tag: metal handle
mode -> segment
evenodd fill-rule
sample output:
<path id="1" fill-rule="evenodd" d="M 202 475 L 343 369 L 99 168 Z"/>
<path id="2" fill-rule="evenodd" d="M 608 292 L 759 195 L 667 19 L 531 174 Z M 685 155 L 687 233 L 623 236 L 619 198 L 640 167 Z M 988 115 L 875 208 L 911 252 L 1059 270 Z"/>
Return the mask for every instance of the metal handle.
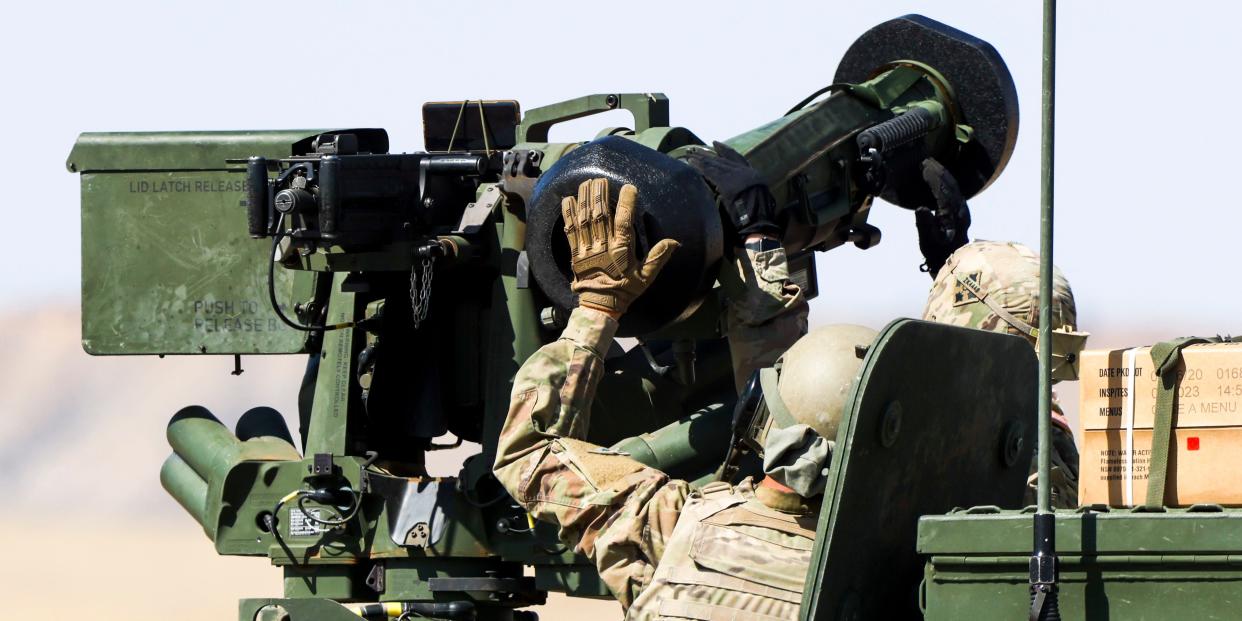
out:
<path id="1" fill-rule="evenodd" d="M 932 112 L 916 105 L 900 115 L 862 131 L 857 138 L 857 143 L 861 152 L 866 153 L 872 149 L 884 153 L 925 136 L 938 125 L 937 120 Z"/>
<path id="2" fill-rule="evenodd" d="M 635 124 L 634 131 L 640 132 L 653 127 L 667 127 L 669 123 L 669 102 L 667 97 L 660 93 L 629 93 L 625 94 L 595 94 L 529 110 L 524 115 L 517 131 L 517 142 L 547 142 L 549 130 L 555 124 L 616 109 L 628 110 L 633 116 Z"/>

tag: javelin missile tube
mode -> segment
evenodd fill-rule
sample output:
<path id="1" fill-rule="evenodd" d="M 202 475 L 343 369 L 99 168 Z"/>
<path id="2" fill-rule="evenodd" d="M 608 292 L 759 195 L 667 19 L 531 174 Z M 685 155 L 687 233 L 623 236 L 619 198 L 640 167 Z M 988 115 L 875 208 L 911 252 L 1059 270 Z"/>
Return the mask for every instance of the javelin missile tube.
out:
<path id="1" fill-rule="evenodd" d="M 708 472 L 722 461 L 728 448 L 732 429 L 729 423 L 733 410 L 720 404 L 715 404 L 652 432 L 633 436 L 612 445 L 612 449 L 626 454 L 645 465 L 664 471 L 676 479 Z"/>
<path id="2" fill-rule="evenodd" d="M 836 83 L 826 88 L 824 100 L 807 99 L 782 117 L 726 141 L 759 170 L 775 197 L 787 252 L 826 251 L 851 241 L 863 249 L 871 245 L 875 229 L 865 223 L 874 196 L 909 209 L 936 204 L 920 172 L 923 161 L 933 157 L 958 178 L 965 199 L 980 193 L 1004 170 L 1017 139 L 1017 96 L 1008 69 L 988 43 L 920 16 L 909 16 L 881 24 L 859 38 L 838 67 Z M 622 320 L 619 335 L 641 335 L 686 320 L 701 302 L 712 281 L 694 276 L 712 272 L 722 234 L 714 209 L 702 207 L 703 181 L 672 161 L 696 152 L 713 156 L 700 139 L 684 128 L 649 127 L 637 122 L 635 130 L 605 129 L 596 140 L 563 155 L 543 155 L 544 170 L 529 202 L 526 246 L 532 271 L 542 290 L 563 310 L 573 305 L 560 218 L 560 200 L 586 178 L 606 177 L 614 197 L 626 182 L 637 186 L 642 217 L 636 220 L 640 248 L 672 233 L 684 245 L 665 266 L 665 288 L 638 302 Z M 592 107 L 598 96 L 527 112 L 538 119 L 539 128 L 603 110 Z M 659 115 L 640 114 L 643 102 L 612 94 L 606 101 L 634 112 L 636 121 Z M 619 143 L 621 137 L 650 148 L 637 151 Z M 518 147 L 541 149 L 548 145 L 529 143 Z"/>

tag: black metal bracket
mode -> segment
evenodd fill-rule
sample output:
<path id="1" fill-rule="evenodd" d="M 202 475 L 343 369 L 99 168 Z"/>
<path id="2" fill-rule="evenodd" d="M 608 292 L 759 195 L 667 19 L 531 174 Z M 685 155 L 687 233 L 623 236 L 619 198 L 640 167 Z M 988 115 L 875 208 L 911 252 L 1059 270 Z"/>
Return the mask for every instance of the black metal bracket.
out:
<path id="1" fill-rule="evenodd" d="M 1055 513 L 1038 513 L 1033 516 L 1034 550 L 1029 562 L 1029 580 L 1032 600 L 1029 617 L 1030 621 L 1060 621 L 1057 591 L 1058 564 L 1055 549 Z"/>
<path id="2" fill-rule="evenodd" d="M 371 478 L 368 468 L 378 460 L 379 455 L 377 451 L 366 451 L 366 455 L 367 459 L 359 465 L 359 491 L 362 493 L 369 493 L 372 491 Z"/>
<path id="3" fill-rule="evenodd" d="M 535 150 L 515 150 L 505 152 L 502 158 L 502 174 L 499 186 L 506 193 L 520 198 L 523 206 L 530 204 L 534 186 L 542 172 L 541 165 L 543 158 L 543 152 Z"/>
<path id="4" fill-rule="evenodd" d="M 310 474 L 313 476 L 323 476 L 333 474 L 334 470 L 334 464 L 332 454 L 328 453 L 315 453 L 310 468 Z"/>
<path id="5" fill-rule="evenodd" d="M 383 561 L 376 563 L 368 574 L 365 580 L 366 585 L 377 593 L 384 593 L 386 584 L 385 567 Z"/>
<path id="6" fill-rule="evenodd" d="M 508 577 L 492 576 L 482 577 L 451 577 L 431 578 L 427 579 L 427 586 L 432 593 L 449 592 L 463 592 L 484 593 L 496 596 L 498 600 L 507 604 L 519 606 L 544 604 L 546 600 L 546 592 L 537 588 L 535 578 L 522 576 Z"/>

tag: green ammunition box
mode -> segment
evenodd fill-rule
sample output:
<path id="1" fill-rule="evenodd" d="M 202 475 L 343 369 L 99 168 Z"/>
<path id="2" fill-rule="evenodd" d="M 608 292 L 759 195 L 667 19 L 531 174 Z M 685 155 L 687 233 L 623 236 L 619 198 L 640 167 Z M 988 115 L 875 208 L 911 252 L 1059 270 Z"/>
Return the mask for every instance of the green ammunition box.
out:
<path id="1" fill-rule="evenodd" d="M 1140 619 L 1235 619 L 1242 615 L 1242 510 L 1224 509 L 1214 505 L 1201 505 L 1185 509 L 1169 509 L 1163 512 L 1077 510 L 1056 512 L 1056 550 L 1059 561 L 1059 607 L 1062 620 Z M 1030 605 L 1027 569 L 1032 547 L 1032 514 L 1028 512 L 975 508 L 948 514 L 920 518 L 917 550 L 926 557 L 921 599 L 926 620 L 1026 618 Z"/>
<path id="2" fill-rule="evenodd" d="M 285 326 L 271 309 L 267 282 L 272 249 L 270 240 L 250 239 L 247 228 L 245 159 L 251 156 L 278 158 L 306 152 L 317 130 L 283 131 L 130 133 L 82 133 L 67 161 L 67 167 L 81 176 L 82 252 L 82 338 L 84 350 L 92 354 L 206 354 L 295 353 L 303 349 L 305 335 Z M 277 296 L 288 315 L 296 299 L 295 286 L 309 293 L 311 276 L 279 268 L 274 274 Z"/>

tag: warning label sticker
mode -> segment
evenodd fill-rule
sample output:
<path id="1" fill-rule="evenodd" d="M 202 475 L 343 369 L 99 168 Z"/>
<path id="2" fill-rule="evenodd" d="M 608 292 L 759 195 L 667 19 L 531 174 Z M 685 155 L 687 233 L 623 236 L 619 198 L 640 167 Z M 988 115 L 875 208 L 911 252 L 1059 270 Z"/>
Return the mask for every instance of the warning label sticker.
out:
<path id="1" fill-rule="evenodd" d="M 289 514 L 289 522 L 288 526 L 289 536 L 314 536 L 326 531 L 328 527 L 313 521 L 300 508 L 291 508 Z M 326 518 L 325 511 L 321 509 L 309 509 L 314 518 L 322 519 Z"/>

